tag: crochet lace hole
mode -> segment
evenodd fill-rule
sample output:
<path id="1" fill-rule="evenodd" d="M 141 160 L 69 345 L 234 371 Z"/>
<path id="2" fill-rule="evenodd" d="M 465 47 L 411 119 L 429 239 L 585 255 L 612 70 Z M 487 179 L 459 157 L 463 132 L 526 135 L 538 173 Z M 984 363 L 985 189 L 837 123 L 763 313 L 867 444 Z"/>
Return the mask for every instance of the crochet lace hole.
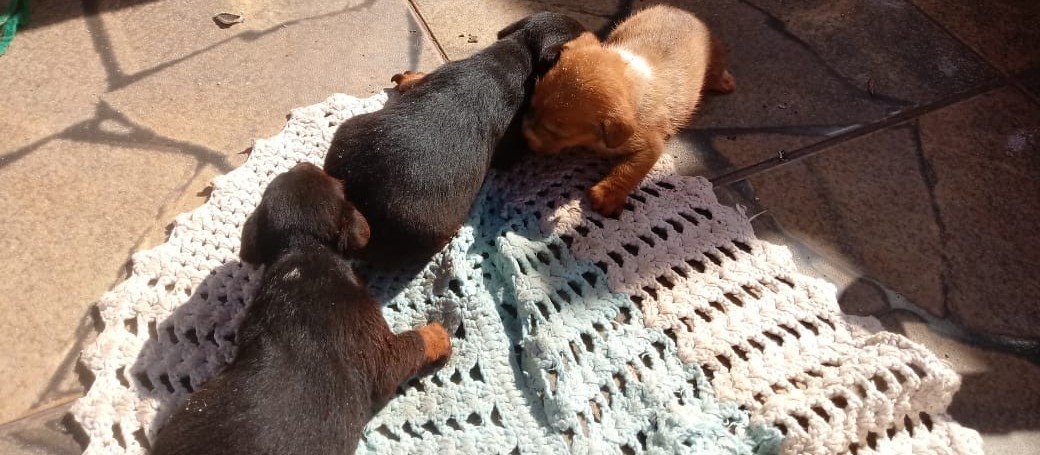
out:
<path id="1" fill-rule="evenodd" d="M 611 393 L 607 385 L 603 385 L 600 387 L 600 391 L 605 401 L 607 407 L 610 407 L 612 403 Z M 615 378 L 616 381 L 616 375 Z"/>
<path id="2" fill-rule="evenodd" d="M 921 412 L 918 417 L 922 423 L 928 431 L 933 431 L 933 425 L 932 420 L 929 414 Z"/>
<path id="3" fill-rule="evenodd" d="M 695 212 L 708 220 L 712 220 L 713 218 L 713 213 L 708 210 L 701 208 L 695 208 L 694 210 Z"/>
<path id="4" fill-rule="evenodd" d="M 421 439 L 423 436 L 413 429 L 411 422 L 407 422 L 400 428 L 412 438 L 417 439 Z"/>
<path id="5" fill-rule="evenodd" d="M 713 254 L 709 252 L 705 252 L 704 255 L 706 257 L 714 264 L 717 266 L 721 266 L 723 261 Z"/>
<path id="6" fill-rule="evenodd" d="M 633 256 L 638 256 L 639 252 L 639 250 L 638 246 L 628 243 L 622 245 L 623 249 Z"/>
<path id="7" fill-rule="evenodd" d="M 123 436 L 121 427 L 119 423 L 114 423 L 111 428 L 114 437 L 119 446 L 125 449 L 127 448 L 127 444 Z"/>
<path id="8" fill-rule="evenodd" d="M 785 277 L 776 277 L 777 280 L 791 288 L 795 288 L 795 285 L 793 280 L 789 278 Z"/>
<path id="9" fill-rule="evenodd" d="M 462 431 L 462 427 L 454 417 L 450 417 L 446 422 L 449 427 L 456 431 Z"/>
<path id="10" fill-rule="evenodd" d="M 690 260 L 685 261 L 692 269 L 697 271 L 698 273 L 702 273 L 706 271 L 705 265 L 702 261 L 698 261 L 693 259 L 688 259 Z"/>
<path id="11" fill-rule="evenodd" d="M 466 422 L 471 425 L 475 426 L 479 426 L 483 424 L 482 416 L 475 412 L 470 414 L 467 418 Z"/>
<path id="12" fill-rule="evenodd" d="M 138 428 L 132 435 L 139 445 L 146 450 L 150 451 L 151 447 L 145 432 L 142 428 Z"/>
<path id="13" fill-rule="evenodd" d="M 474 380 L 483 382 L 484 378 L 480 369 L 478 363 L 478 365 L 474 365 L 474 366 L 470 371 L 469 373 L 471 378 Z"/>
<path id="14" fill-rule="evenodd" d="M 820 406 L 813 406 L 811 409 L 818 415 L 825 420 L 829 420 L 830 419 L 830 415 Z"/>
<path id="15" fill-rule="evenodd" d="M 635 455 L 636 453 L 634 449 L 630 446 L 626 444 L 626 445 L 621 446 L 621 451 L 623 455 Z"/>
<path id="16" fill-rule="evenodd" d="M 665 181 L 657 181 L 656 183 L 659 187 L 671 190 L 673 190 L 677 187 Z"/>
<path id="17" fill-rule="evenodd" d="M 841 409 L 845 409 L 848 405 L 848 402 L 846 398 L 842 396 L 836 396 L 831 399 L 831 400 L 833 404 L 837 407 Z"/>
<path id="18" fill-rule="evenodd" d="M 639 188 L 643 191 L 655 197 L 660 197 L 660 193 L 651 187 L 645 187 Z"/>
<path id="19" fill-rule="evenodd" d="M 920 366 L 913 362 L 909 363 L 910 367 L 919 378 L 923 379 L 927 377 L 928 375 L 926 370 Z"/>
<path id="20" fill-rule="evenodd" d="M 885 380 L 879 376 L 873 376 L 871 379 L 874 384 L 878 390 L 883 393 L 887 391 L 889 386 Z"/>
<path id="21" fill-rule="evenodd" d="M 194 392 L 194 388 L 192 387 L 190 377 L 185 376 L 180 378 L 179 381 L 182 386 L 187 393 L 192 393 Z"/>
<path id="22" fill-rule="evenodd" d="M 135 316 L 134 318 L 124 319 L 124 328 L 130 333 L 137 336 L 138 330 L 138 326 L 137 319 Z"/>
<path id="23" fill-rule="evenodd" d="M 632 320 L 631 311 L 628 307 L 623 306 L 618 309 L 618 313 L 616 317 L 615 316 L 615 321 L 623 324 L 627 324 Z"/>
<path id="24" fill-rule="evenodd" d="M 657 277 L 656 280 L 659 283 L 663 286 L 668 289 L 672 289 L 675 287 L 675 283 L 670 279 L 666 276 L 662 275 Z"/>
<path id="25" fill-rule="evenodd" d="M 601 411 L 598 403 L 593 400 L 589 400 L 588 402 L 591 415 L 593 419 L 596 423 L 601 423 Z"/>
<path id="26" fill-rule="evenodd" d="M 866 440 L 868 447 L 872 450 L 877 450 L 877 434 L 872 432 L 870 432 L 867 436 Z"/>
<path id="27" fill-rule="evenodd" d="M 175 390 L 170 380 L 169 375 L 165 373 L 159 376 L 160 381 L 166 389 L 167 393 L 173 394 Z"/>
<path id="28" fill-rule="evenodd" d="M 680 234 L 684 232 L 684 228 L 683 224 L 676 220 L 672 219 L 665 219 L 664 221 L 670 225 L 676 232 L 680 233 Z"/>
<path id="29" fill-rule="evenodd" d="M 694 215 L 687 213 L 683 212 L 679 212 L 678 215 L 688 222 L 696 226 L 700 224 L 700 221 Z"/>
<path id="30" fill-rule="evenodd" d="M 590 352 L 594 350 L 593 341 L 591 335 L 585 333 L 581 333 L 580 337 L 585 347 L 585 350 Z"/>
<path id="31" fill-rule="evenodd" d="M 461 384 L 462 380 L 462 377 L 460 372 L 456 369 L 452 374 L 449 379 L 452 383 L 457 384 Z"/>
<path id="32" fill-rule="evenodd" d="M 904 429 L 905 427 L 912 438 L 914 436 L 914 432 L 915 426 L 913 422 L 908 415 L 904 415 L 904 421 L 903 419 Z"/>
<path id="33" fill-rule="evenodd" d="M 608 271 L 608 264 L 602 261 L 595 262 L 595 266 L 600 269 L 603 273 L 607 273 Z"/>
<path id="34" fill-rule="evenodd" d="M 155 388 L 154 385 L 148 377 L 147 373 L 143 371 L 138 372 L 134 373 L 134 378 L 138 385 L 149 391 L 154 391 Z"/>
<path id="35" fill-rule="evenodd" d="M 647 245 L 651 248 L 655 246 L 655 243 L 653 239 L 647 236 L 643 235 L 637 235 L 637 238 Z"/>
<path id="36" fill-rule="evenodd" d="M 724 295 L 730 302 L 739 307 L 743 307 L 744 303 L 742 299 L 741 299 L 736 295 L 732 293 L 724 293 Z"/>
<path id="37" fill-rule="evenodd" d="M 772 332 L 766 332 L 762 334 L 775 343 L 776 345 L 781 346 L 785 343 L 783 337 Z"/>
<path id="38" fill-rule="evenodd" d="M 725 355 L 721 355 L 721 354 L 716 356 L 716 358 L 719 363 L 724 369 L 728 370 L 731 368 L 731 364 L 729 359 Z"/>
<path id="39" fill-rule="evenodd" d="M 637 440 L 642 450 L 645 451 L 646 449 L 646 441 L 647 437 L 645 433 L 643 431 L 639 431 L 636 436 L 637 436 Z"/>
<path id="40" fill-rule="evenodd" d="M 497 406 L 493 406 L 490 418 L 493 425 L 503 428 L 505 428 L 502 422 L 502 418 L 500 413 L 497 408 Z"/>
<path id="41" fill-rule="evenodd" d="M 438 428 L 436 427 L 432 421 L 429 421 L 422 425 L 422 428 L 428 432 L 435 435 L 440 436 L 442 435 Z"/>
<path id="42" fill-rule="evenodd" d="M 116 370 L 116 376 L 119 382 L 123 387 L 127 388 L 131 387 L 129 381 L 125 375 L 125 365 Z"/>
<path id="43" fill-rule="evenodd" d="M 755 299 L 760 299 L 763 295 L 760 289 L 749 285 L 744 285 L 740 287 L 744 290 L 745 294 L 746 293 Z"/>
<path id="44" fill-rule="evenodd" d="M 546 374 L 548 385 L 549 391 L 551 394 L 555 394 L 557 385 L 557 376 L 556 372 L 552 371 L 548 371 Z"/>
<path id="45" fill-rule="evenodd" d="M 751 246 L 744 242 L 740 241 L 733 241 L 733 245 L 739 249 L 740 250 L 746 253 L 750 253 L 753 251 L 752 250 Z"/>
<path id="46" fill-rule="evenodd" d="M 667 230 L 661 227 L 653 227 L 652 226 L 651 231 L 661 239 L 664 240 L 668 240 L 668 234 Z"/>
<path id="47" fill-rule="evenodd" d="M 717 249 L 724 255 L 728 258 L 733 261 L 737 260 L 736 256 L 733 251 L 732 251 L 727 248 L 721 247 Z"/>
<path id="48" fill-rule="evenodd" d="M 615 252 L 608 252 L 607 255 L 619 266 L 623 266 L 624 262 L 622 257 L 619 253 Z"/>
<path id="49" fill-rule="evenodd" d="M 794 415 L 793 417 L 795 418 L 797 422 L 804 430 L 808 431 L 808 430 L 810 426 L 810 422 L 808 418 L 804 416 L 800 415 Z"/>
<path id="50" fill-rule="evenodd" d="M 179 339 L 176 335 L 174 327 L 171 326 L 167 326 L 165 330 L 167 335 L 167 339 L 170 341 L 175 344 L 179 343 Z"/>

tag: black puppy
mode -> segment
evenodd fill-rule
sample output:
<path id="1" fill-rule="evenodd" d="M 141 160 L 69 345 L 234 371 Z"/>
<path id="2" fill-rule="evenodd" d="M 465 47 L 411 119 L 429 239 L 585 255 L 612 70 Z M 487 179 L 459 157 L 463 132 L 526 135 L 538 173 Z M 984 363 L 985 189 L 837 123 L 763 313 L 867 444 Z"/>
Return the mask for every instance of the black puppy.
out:
<path id="1" fill-rule="evenodd" d="M 531 90 L 533 78 L 550 67 L 558 57 L 560 47 L 586 30 L 576 20 L 561 14 L 544 12 L 532 15 L 504 29 L 499 35 L 501 39 L 471 57 L 446 64 L 427 75 L 407 73 L 393 77 L 402 95 L 379 111 L 351 118 L 338 128 L 325 161 L 325 171 L 343 181 L 347 193 L 372 226 L 372 241 L 358 256 L 378 263 L 425 260 L 436 253 L 447 243 L 464 221 L 489 168 L 497 145 L 518 114 Z"/>
<path id="2" fill-rule="evenodd" d="M 451 346 L 447 331 L 437 322 L 396 336 L 390 331 L 379 306 L 341 254 L 363 247 L 370 236 L 367 222 L 345 198 L 340 183 L 312 164 L 301 164 L 272 180 L 255 212 L 248 219 L 243 229 L 241 257 L 246 262 L 266 265 L 262 284 L 238 333 L 239 351 L 232 366 L 195 392 L 160 431 L 152 455 L 249 454 L 353 454 L 364 428 L 372 413 L 392 397 L 401 382 L 449 358 Z"/>

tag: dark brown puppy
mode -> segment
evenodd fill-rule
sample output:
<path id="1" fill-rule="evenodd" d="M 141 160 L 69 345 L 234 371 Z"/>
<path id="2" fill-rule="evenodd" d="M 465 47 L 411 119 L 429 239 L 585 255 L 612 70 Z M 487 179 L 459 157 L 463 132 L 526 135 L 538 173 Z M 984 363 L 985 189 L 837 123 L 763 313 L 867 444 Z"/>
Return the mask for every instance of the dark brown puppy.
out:
<path id="1" fill-rule="evenodd" d="M 447 331 L 437 322 L 396 336 L 390 330 L 377 304 L 342 254 L 363 247 L 370 236 L 366 221 L 345 198 L 340 183 L 312 164 L 301 164 L 272 180 L 255 212 L 249 217 L 243 230 L 241 256 L 244 261 L 266 266 L 260 288 L 238 334 L 239 350 L 233 365 L 194 393 L 159 433 L 152 455 L 249 454 L 352 454 L 372 413 L 390 399 L 401 382 L 449 358 L 451 346 Z"/>
<path id="2" fill-rule="evenodd" d="M 501 39 L 469 58 L 448 63 L 426 75 L 411 73 L 394 76 L 403 94 L 379 111 L 351 118 L 338 128 L 325 162 L 326 172 L 344 181 L 346 192 L 372 226 L 372 241 L 360 256 L 367 260 L 395 264 L 428 259 L 446 244 L 465 220 L 492 161 L 496 148 L 511 126 L 519 133 L 519 113 L 533 86 L 534 78 L 554 63 L 562 45 L 584 31 L 584 27 L 572 18 L 557 13 L 538 13 L 509 26 L 499 34 Z"/>

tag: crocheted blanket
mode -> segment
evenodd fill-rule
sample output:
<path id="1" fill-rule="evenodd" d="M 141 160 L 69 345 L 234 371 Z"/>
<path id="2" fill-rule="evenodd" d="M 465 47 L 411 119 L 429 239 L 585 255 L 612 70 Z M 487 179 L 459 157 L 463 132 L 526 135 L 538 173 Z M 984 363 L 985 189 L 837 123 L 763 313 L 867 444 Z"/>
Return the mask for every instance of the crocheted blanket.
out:
<path id="1" fill-rule="evenodd" d="M 582 210 L 583 191 L 606 170 L 598 159 L 531 157 L 513 170 L 490 175 L 468 221 L 451 243 L 418 274 L 402 272 L 370 277 L 370 287 L 385 304 L 384 313 L 394 331 L 406 330 L 436 316 L 454 330 L 452 361 L 435 373 L 403 385 L 398 396 L 369 423 L 358 453 L 420 453 L 694 453 L 755 454 L 982 453 L 979 435 L 954 423 L 945 412 L 960 378 L 924 348 L 898 335 L 878 331 L 876 321 L 841 315 L 833 286 L 798 273 L 787 248 L 758 241 L 742 210 L 719 205 L 706 179 L 673 175 L 669 160 L 664 159 L 631 198 L 629 208 L 616 220 Z M 363 99 L 338 94 L 319 104 L 294 110 L 282 133 L 256 142 L 247 164 L 216 180 L 208 203 L 178 217 L 168 243 L 134 255 L 132 276 L 103 297 L 99 305 L 105 328 L 81 358 L 97 379 L 72 411 L 90 438 L 86 454 L 144 453 L 173 409 L 235 357 L 235 333 L 261 276 L 260 271 L 237 261 L 241 226 L 274 176 L 301 161 L 320 163 L 337 126 L 351 116 L 381 108 L 386 94 Z"/>

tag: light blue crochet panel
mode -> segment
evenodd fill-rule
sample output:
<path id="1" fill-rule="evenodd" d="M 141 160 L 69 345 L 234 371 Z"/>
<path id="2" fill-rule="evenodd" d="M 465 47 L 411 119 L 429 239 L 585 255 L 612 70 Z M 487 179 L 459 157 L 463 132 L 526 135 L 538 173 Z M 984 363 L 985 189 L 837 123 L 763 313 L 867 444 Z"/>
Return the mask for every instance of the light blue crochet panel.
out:
<path id="1" fill-rule="evenodd" d="M 513 454 L 521 453 L 638 454 L 702 453 L 707 454 L 769 454 L 778 452 L 781 439 L 778 429 L 750 426 L 747 413 L 732 405 L 717 402 L 698 366 L 683 364 L 677 356 L 675 342 L 661 330 L 645 327 L 639 307 L 627 296 L 610 292 L 604 269 L 573 258 L 566 238 L 540 230 L 537 210 L 508 210 L 493 177 L 482 191 L 468 222 L 447 248 L 418 275 L 392 274 L 370 278 L 370 286 L 386 304 L 384 312 L 394 331 L 403 331 L 434 319 L 442 319 L 454 333 L 452 361 L 432 375 L 412 381 L 369 425 L 358 453 L 436 453 Z"/>

